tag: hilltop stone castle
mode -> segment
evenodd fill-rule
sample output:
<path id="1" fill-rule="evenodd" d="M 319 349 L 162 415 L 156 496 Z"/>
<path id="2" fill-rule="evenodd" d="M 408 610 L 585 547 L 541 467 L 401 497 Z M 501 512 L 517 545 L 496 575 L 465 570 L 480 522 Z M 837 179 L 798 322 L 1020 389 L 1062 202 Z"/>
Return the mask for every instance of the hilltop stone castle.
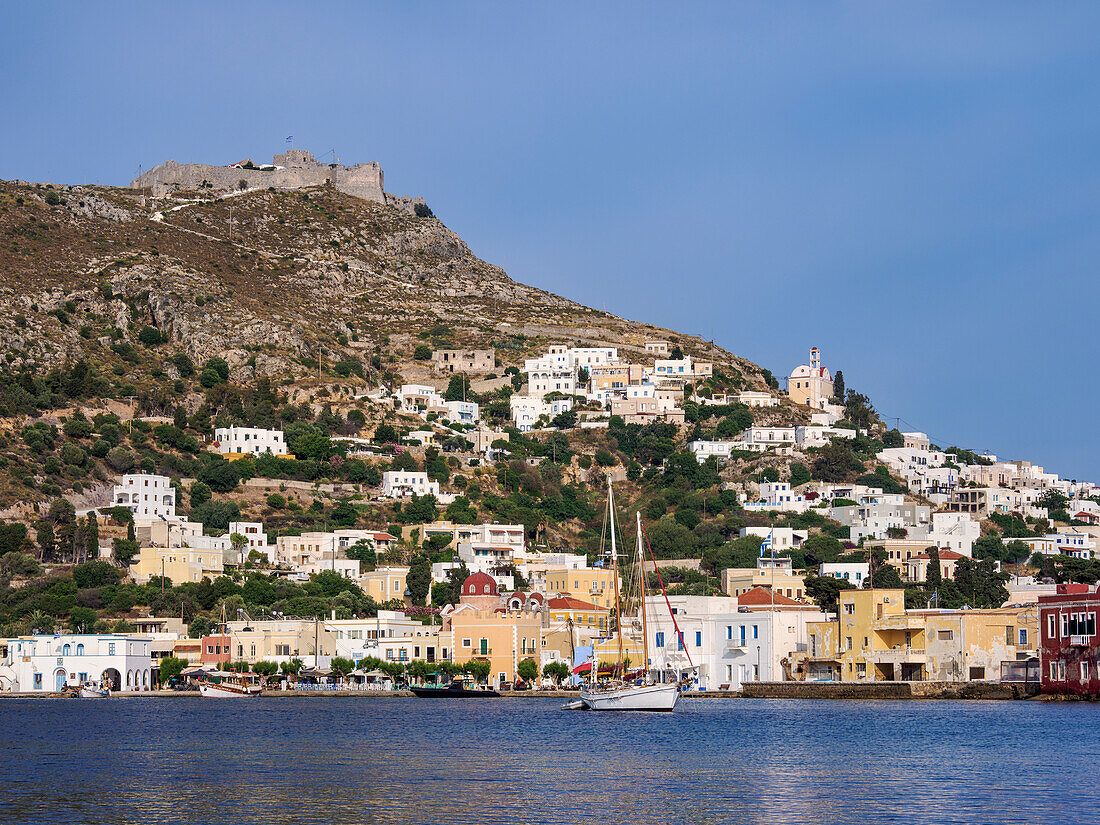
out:
<path id="1" fill-rule="evenodd" d="M 294 189 L 330 184 L 340 191 L 365 200 L 387 203 L 388 199 L 383 188 L 383 172 L 379 163 L 373 162 L 348 166 L 318 162 L 310 152 L 300 149 L 291 149 L 285 153 L 275 155 L 271 165 L 256 165 L 249 161 L 226 166 L 189 163 L 184 165 L 171 160 L 149 170 L 131 182 L 130 187 L 151 190 L 152 196 L 161 197 L 174 191 L 207 188 L 224 191 L 261 188 Z"/>

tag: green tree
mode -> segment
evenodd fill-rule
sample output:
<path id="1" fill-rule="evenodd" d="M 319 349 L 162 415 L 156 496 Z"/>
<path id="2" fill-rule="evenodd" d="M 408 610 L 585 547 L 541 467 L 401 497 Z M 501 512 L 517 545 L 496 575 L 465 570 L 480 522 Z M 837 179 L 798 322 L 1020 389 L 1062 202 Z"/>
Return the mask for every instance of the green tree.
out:
<path id="1" fill-rule="evenodd" d="M 382 444 L 391 443 L 396 443 L 398 439 L 398 435 L 394 427 L 386 423 L 381 423 L 376 428 L 372 440 L 376 443 Z"/>
<path id="2" fill-rule="evenodd" d="M 833 402 L 837 404 L 843 404 L 845 400 L 845 382 L 842 370 L 837 370 L 834 377 Z"/>
<path id="3" fill-rule="evenodd" d="M 411 593 L 411 599 L 414 605 L 424 605 L 431 585 L 431 561 L 428 555 L 418 552 L 412 558 L 406 580 L 407 586 Z"/>
<path id="4" fill-rule="evenodd" d="M 420 344 L 415 347 L 414 354 L 414 359 L 423 361 L 430 360 L 432 357 L 433 352 L 430 346 L 424 344 Z"/>
<path id="5" fill-rule="evenodd" d="M 476 682 L 481 683 L 487 682 L 491 672 L 491 666 L 490 662 L 472 660 L 464 664 L 463 669 L 468 673 L 473 676 Z"/>
<path id="6" fill-rule="evenodd" d="M 809 482 L 812 478 L 810 471 L 801 463 L 795 462 L 790 465 L 790 483 L 793 488 Z"/>
<path id="7" fill-rule="evenodd" d="M 861 429 L 866 430 L 877 420 L 877 414 L 867 396 L 849 389 L 845 398 L 845 417 L 856 426 L 857 431 Z"/>
<path id="8" fill-rule="evenodd" d="M 853 588 L 853 585 L 845 580 L 837 579 L 831 576 L 815 576 L 811 575 L 805 577 L 804 582 L 806 593 L 825 613 L 837 613 L 839 595 L 840 591 Z"/>
<path id="9" fill-rule="evenodd" d="M 212 496 L 212 492 L 209 485 L 201 481 L 196 481 L 191 484 L 189 494 L 190 506 L 193 508 L 200 506 L 211 500 Z"/>
<path id="10" fill-rule="evenodd" d="M 925 551 L 929 558 L 928 564 L 926 570 L 925 583 L 928 588 L 938 588 L 942 582 L 942 571 L 940 555 L 938 547 L 932 546 Z"/>
<path id="11" fill-rule="evenodd" d="M 355 663 L 350 659 L 343 657 L 332 657 L 330 664 L 330 669 L 342 679 L 346 677 L 351 671 L 355 669 Z"/>
<path id="12" fill-rule="evenodd" d="M 565 662 L 557 661 L 546 663 L 543 669 L 543 677 L 551 679 L 556 686 L 571 676 L 571 668 Z"/>
<path id="13" fill-rule="evenodd" d="M 862 463 L 854 456 L 846 439 L 835 439 L 820 448 L 818 455 L 813 465 L 813 475 L 820 480 L 828 482 L 842 482 L 850 479 L 857 473 L 863 469 Z"/>
<path id="14" fill-rule="evenodd" d="M 95 560 L 82 564 L 76 565 L 72 571 L 73 580 L 77 587 L 82 589 L 103 587 L 117 584 L 120 579 L 120 571 L 107 561 Z"/>
<path id="15" fill-rule="evenodd" d="M 254 663 L 252 667 L 253 672 L 265 677 L 270 677 L 275 675 L 279 670 L 279 666 L 274 662 L 265 660 Z"/>
<path id="16" fill-rule="evenodd" d="M 446 401 L 464 401 L 472 395 L 469 380 L 465 375 L 453 375 L 450 379 L 444 396 Z"/>
<path id="17" fill-rule="evenodd" d="M 531 683 L 538 677 L 539 673 L 538 664 L 532 659 L 524 659 L 518 663 L 516 672 L 520 679 L 527 683 Z"/>
<path id="18" fill-rule="evenodd" d="M 280 669 L 284 674 L 291 675 L 297 675 L 303 667 L 303 661 L 298 658 L 294 658 L 289 661 L 280 663 Z"/>
<path id="19" fill-rule="evenodd" d="M 162 686 L 166 684 L 172 679 L 179 676 L 187 666 L 187 661 L 183 659 L 172 657 L 166 657 L 159 660 L 158 665 L 158 680 Z"/>

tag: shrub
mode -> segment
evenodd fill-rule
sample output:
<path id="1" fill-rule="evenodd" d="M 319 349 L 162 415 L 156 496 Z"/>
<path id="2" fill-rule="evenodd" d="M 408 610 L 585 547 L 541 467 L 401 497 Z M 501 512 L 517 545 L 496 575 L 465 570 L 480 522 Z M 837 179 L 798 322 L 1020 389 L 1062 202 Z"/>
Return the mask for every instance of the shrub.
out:
<path id="1" fill-rule="evenodd" d="M 414 351 L 414 359 L 419 360 L 430 360 L 432 356 L 432 348 L 425 344 L 418 344 Z"/>
<path id="2" fill-rule="evenodd" d="M 165 340 L 160 331 L 154 326 L 147 325 L 141 329 L 138 336 L 138 340 L 144 345 L 152 347 L 160 345 Z"/>

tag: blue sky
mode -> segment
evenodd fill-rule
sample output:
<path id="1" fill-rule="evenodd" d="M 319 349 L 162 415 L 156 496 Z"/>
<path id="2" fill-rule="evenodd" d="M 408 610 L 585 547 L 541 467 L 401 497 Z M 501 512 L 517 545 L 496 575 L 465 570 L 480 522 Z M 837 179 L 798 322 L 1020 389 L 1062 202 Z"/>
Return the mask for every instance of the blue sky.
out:
<path id="1" fill-rule="evenodd" d="M 703 335 L 784 375 L 813 345 L 886 415 L 949 443 L 1034 461 L 1067 477 L 1100 480 L 1095 323 L 1100 297 L 1094 271 L 1100 258 L 1100 106 L 1100 7 L 1086 4 L 972 3 L 868 3 L 575 4 L 451 3 L 305 4 L 19 4 L 8 7 L 0 40 L 1 178 L 120 184 L 167 158 L 216 163 L 272 156 L 287 135 L 319 156 L 332 150 L 345 163 L 380 160 L 389 192 L 419 195 L 482 256 L 517 278 L 621 315 Z"/>

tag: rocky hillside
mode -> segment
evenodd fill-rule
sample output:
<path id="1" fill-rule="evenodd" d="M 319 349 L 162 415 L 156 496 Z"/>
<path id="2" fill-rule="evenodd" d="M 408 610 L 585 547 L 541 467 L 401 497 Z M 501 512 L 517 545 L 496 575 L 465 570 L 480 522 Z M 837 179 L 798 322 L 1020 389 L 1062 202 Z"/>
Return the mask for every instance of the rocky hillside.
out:
<path id="1" fill-rule="evenodd" d="M 500 269 L 477 258 L 461 239 L 428 212 L 364 201 L 326 187 L 294 192 L 267 190 L 216 196 L 187 191 L 154 201 L 133 190 L 93 187 L 64 187 L 3 183 L 0 194 L 0 327 L 9 372 L 38 371 L 84 359 L 94 365 L 125 363 L 126 381 L 112 381 L 114 388 L 150 392 L 158 379 L 126 362 L 127 349 L 152 340 L 146 326 L 160 333 L 163 351 L 182 352 L 199 364 L 214 355 L 226 359 L 234 382 L 265 376 L 278 381 L 303 380 L 316 373 L 319 351 L 324 366 L 368 352 L 379 354 L 386 368 L 399 373 L 417 344 L 496 347 L 505 366 L 515 364 L 553 342 L 610 343 L 629 351 L 652 337 L 668 338 L 690 353 L 717 362 L 742 386 L 765 385 L 758 367 L 700 339 L 621 319 L 512 280 Z M 176 378 L 171 363 L 158 365 L 166 376 Z"/>

